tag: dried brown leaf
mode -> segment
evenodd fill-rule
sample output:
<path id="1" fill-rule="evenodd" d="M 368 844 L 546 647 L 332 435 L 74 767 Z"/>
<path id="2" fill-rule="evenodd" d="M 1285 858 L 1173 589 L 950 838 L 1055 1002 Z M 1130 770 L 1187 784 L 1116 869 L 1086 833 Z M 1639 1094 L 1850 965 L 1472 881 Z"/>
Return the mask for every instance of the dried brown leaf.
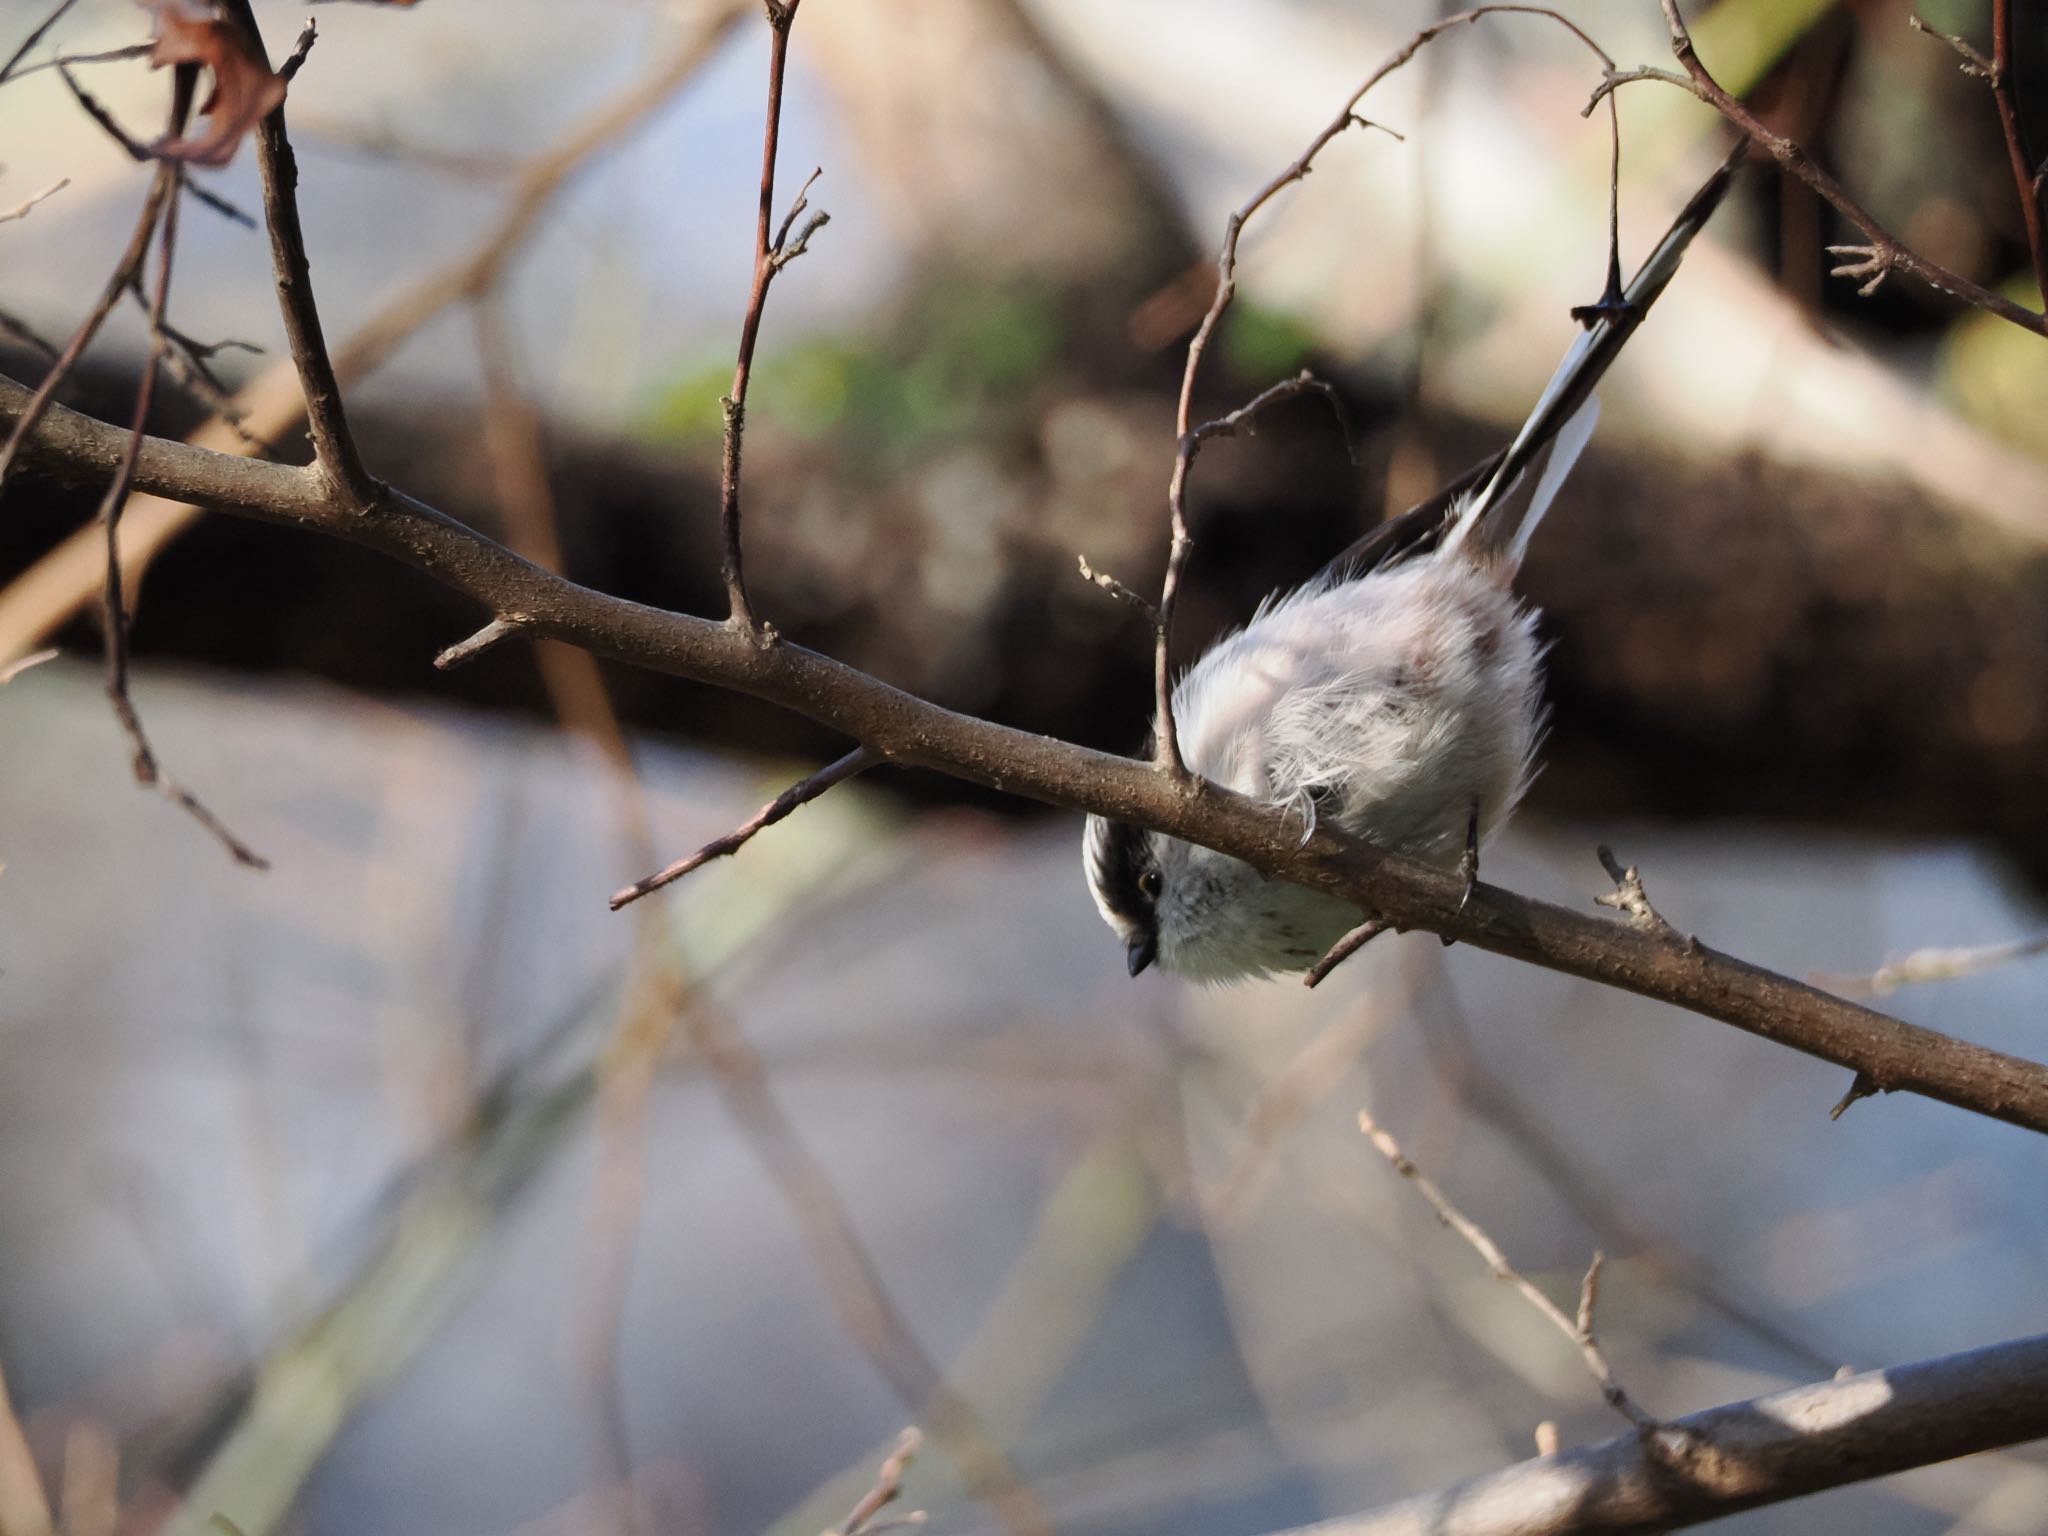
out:
<path id="1" fill-rule="evenodd" d="M 157 157 L 207 167 L 223 167 L 231 161 L 242 139 L 285 98 L 287 83 L 269 68 L 251 39 L 239 27 L 196 0 L 146 0 L 156 17 L 155 45 L 150 56 L 152 67 L 194 67 L 209 71 L 213 88 L 199 109 L 203 131 L 185 137 L 160 139 L 151 149 Z"/>

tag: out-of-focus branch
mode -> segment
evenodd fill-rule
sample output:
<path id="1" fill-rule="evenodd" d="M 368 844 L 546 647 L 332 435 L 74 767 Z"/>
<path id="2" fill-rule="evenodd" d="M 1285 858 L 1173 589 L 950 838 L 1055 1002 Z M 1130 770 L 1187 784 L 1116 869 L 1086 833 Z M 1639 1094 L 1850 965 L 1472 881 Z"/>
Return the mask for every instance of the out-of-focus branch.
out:
<path id="1" fill-rule="evenodd" d="M 540 411 L 522 387 L 503 304 L 495 291 L 480 296 L 472 305 L 484 393 L 483 432 L 493 491 L 505 528 L 508 547 L 523 558 L 558 574 L 565 566 L 544 451 Z M 636 857 L 649 841 L 648 811 L 634 776 L 628 743 L 595 660 L 586 651 L 545 640 L 535 647 L 536 660 L 553 710 L 563 725 L 584 738 L 606 758 L 619 785 L 634 785 L 621 808 L 624 847 Z"/>
<path id="2" fill-rule="evenodd" d="M 1584 1276 L 1576 1318 L 1567 1315 L 1543 1291 L 1513 1266 L 1490 1235 L 1452 1203 L 1446 1194 L 1411 1161 L 1394 1138 L 1365 1111 L 1358 1112 L 1359 1127 L 1390 1165 L 1417 1188 L 1442 1222 L 1476 1251 L 1495 1277 L 1517 1290 L 1545 1320 L 1572 1342 L 1605 1401 L 1646 1435 L 1662 1433 L 1662 1425 L 1633 1401 L 1619 1383 L 1598 1342 L 1593 1326 L 1599 1276 L 1605 1257 L 1596 1251 Z M 1672 1455 L 1684 1455 L 1682 1441 L 1666 1448 Z"/>
<path id="3" fill-rule="evenodd" d="M 48 647 L 0 667 L 0 686 L 5 686 L 27 671 L 56 659 L 60 653 L 56 647 Z"/>
<path id="4" fill-rule="evenodd" d="M 33 28 L 23 41 L 0 67 L 0 83 L 4 83 L 16 74 L 21 63 L 40 41 L 73 6 L 77 0 L 59 0 L 51 12 Z"/>
<path id="5" fill-rule="evenodd" d="M 1812 978 L 1816 984 L 1847 996 L 1885 996 L 1907 985 L 1964 978 L 2048 953 L 2048 932 L 2025 939 L 1990 945 L 1962 947 L 1930 947 L 1914 950 L 1898 960 L 1888 960 L 1873 973 L 1855 975 L 1816 972 Z"/>
<path id="6" fill-rule="evenodd" d="M 643 124 L 697 74 L 746 11 L 744 0 L 719 0 L 696 21 L 670 54 L 647 75 L 592 111 L 550 148 L 526 162 L 495 225 L 471 248 L 414 280 L 333 352 L 334 377 L 344 388 L 377 369 L 397 347 L 450 304 L 489 290 L 522 250 L 561 190 L 589 164 Z M 0 592 L 0 663 L 33 650 L 99 591 L 103 554 L 97 529 L 85 529 L 67 539 Z M 252 442 L 274 443 L 303 418 L 304 400 L 293 361 L 284 358 L 262 372 L 234 397 L 241 426 L 220 417 L 193 434 L 194 445 L 227 453 L 250 454 Z M 131 584 L 159 550 L 189 526 L 201 509 L 188 503 L 148 495 L 133 498 L 122 519 L 121 553 Z"/>
<path id="7" fill-rule="evenodd" d="M 5 1378 L 4 1368 L 0 1368 L 0 1530 L 15 1536 L 49 1536 L 55 1529 L 48 1497 L 12 1401 Z"/>
<path id="8" fill-rule="evenodd" d="M 70 186 L 70 177 L 65 177 L 35 193 L 12 208 L 0 213 L 0 223 L 16 221 L 24 218 L 40 204 Z"/>
<path id="9" fill-rule="evenodd" d="M 155 279 L 144 298 L 150 342 L 132 406 L 130 425 L 109 460 L 98 516 L 99 568 L 107 696 L 129 744 L 134 778 L 189 814 L 243 865 L 260 869 L 268 866 L 202 802 L 163 771 L 130 693 L 129 622 L 120 555 L 119 524 L 143 446 L 158 375 L 170 343 L 164 321 L 175 251 L 179 194 L 184 182 L 182 164 L 159 156 L 129 242 L 95 304 L 24 406 L 0 454 L 0 484 L 19 459 L 20 445 L 124 292 L 143 293 L 141 276 L 152 242 L 159 252 Z M 198 67 L 188 62 L 175 65 L 163 144 L 178 143 L 191 114 L 198 81 Z M 125 145 L 128 139 L 65 75 L 75 97 Z"/>
<path id="10" fill-rule="evenodd" d="M 1304 844 L 1297 822 L 1215 785 L 1196 796 L 1152 766 L 957 714 L 790 642 L 766 648 L 724 624 L 609 597 L 547 573 L 473 530 L 393 489 L 374 518 L 363 518 L 302 470 L 149 438 L 141 445 L 135 483 L 145 489 L 269 522 L 321 531 L 399 558 L 538 637 L 565 640 L 611 659 L 741 692 L 786 707 L 860 742 L 892 763 L 925 767 L 1015 794 L 1135 823 L 1242 858 L 1269 876 L 1307 885 L 1414 928 L 1686 1008 L 1866 1075 L 1884 1090 L 1914 1092 L 2048 1133 L 2048 1067 L 1910 1025 L 1723 954 L 1689 937 L 1606 921 L 1481 884 L 1468 895 L 1462 878 L 1319 827 Z M 27 449 L 50 472 L 103 477 L 125 447 L 123 431 L 59 407 L 30 437 Z M 30 392 L 0 378 L 0 423 L 18 420 Z"/>
<path id="11" fill-rule="evenodd" d="M 1446 1092 L 1500 1135 L 1561 1203 L 1610 1248 L 1618 1246 L 1675 1280 L 1700 1304 L 1780 1354 L 1790 1368 L 1818 1373 L 1833 1369 L 1839 1355 L 1772 1314 L 1769 1308 L 1751 1299 L 1711 1259 L 1678 1243 L 1658 1228 L 1642 1224 L 1623 1209 L 1623 1201 L 1600 1187 L 1602 1181 L 1549 1132 L 1507 1081 L 1487 1068 L 1452 988 L 1440 984 L 1431 990 L 1420 1024 L 1421 1039 L 1436 1078 Z"/>
<path id="12" fill-rule="evenodd" d="M 1828 1489 L 2048 1436 L 2048 1336 L 2037 1336 L 1914 1364 L 1815 1383 L 1669 1421 L 1665 1430 L 1684 1435 L 1696 1453 L 1676 1466 L 1650 1438 L 1635 1433 L 1528 1462 L 1381 1509 L 1275 1536 L 1584 1536 L 1678 1529 Z"/>
<path id="13" fill-rule="evenodd" d="M 15 420 L 0 450 L 0 487 L 4 487 L 19 458 L 22 441 L 32 431 L 56 393 L 123 295 L 137 282 L 162 213 L 175 184 L 175 176 L 155 175 L 128 243 L 96 301 L 44 375 L 23 413 Z M 96 545 L 97 537 L 89 532 L 85 536 Z"/>
<path id="14" fill-rule="evenodd" d="M 915 1511 L 897 1520 L 878 1523 L 877 1516 L 900 1496 L 903 1478 L 921 1443 L 921 1435 L 914 1426 L 902 1431 L 895 1447 L 879 1468 L 875 1483 L 857 1502 L 845 1521 L 830 1536 L 877 1536 L 880 1531 L 903 1525 L 922 1524 L 924 1519 L 923 1511 Z"/>
<path id="15" fill-rule="evenodd" d="M 710 998 L 699 995 L 683 1015 L 683 1027 L 715 1079 L 728 1112 L 781 1195 L 844 1332 L 871 1359 L 905 1408 L 927 1426 L 935 1444 L 953 1460 L 969 1493 L 988 1502 L 1011 1536 L 1051 1536 L 1054 1528 L 1048 1512 L 1005 1455 L 976 1405 L 951 1384 L 902 1316 L 860 1238 L 826 1168 L 808 1148 L 769 1085 L 763 1065 L 736 1025 Z"/>
<path id="16" fill-rule="evenodd" d="M 639 1536 L 630 1428 L 620 1373 L 626 1299 L 646 1189 L 646 1130 L 649 1096 L 685 990 L 660 926 L 644 922 L 638 930 L 615 1022 L 595 1075 L 598 1120 L 578 1348 L 589 1394 L 593 1445 L 603 1481 L 622 1489 L 613 1511 L 617 1536 Z M 492 483 L 511 547 L 540 566 L 560 572 L 564 562 L 538 410 L 524 389 L 500 294 L 494 286 L 471 304 L 483 383 L 484 436 Z M 604 762 L 626 868 L 642 867 L 652 859 L 651 810 L 599 664 L 589 652 L 546 639 L 532 649 L 550 703 L 561 725 L 594 747 Z"/>
<path id="17" fill-rule="evenodd" d="M 158 166 L 157 183 L 162 195 L 157 274 L 149 299 L 150 346 L 138 386 L 128 440 L 102 499 L 98 520 L 104 531 L 103 631 L 107 695 L 131 747 L 132 771 L 137 782 L 183 810 L 216 839 L 239 864 L 256 869 L 268 869 L 268 862 L 248 846 L 197 796 L 165 772 L 150 741 L 130 690 L 129 627 L 119 550 L 119 524 L 142 445 L 158 373 L 168 345 L 162 327 L 174 257 L 177 227 L 179 167 L 166 161 Z M 180 92 L 180 102 L 189 101 L 189 82 Z M 174 133 L 183 113 L 174 107 Z"/>

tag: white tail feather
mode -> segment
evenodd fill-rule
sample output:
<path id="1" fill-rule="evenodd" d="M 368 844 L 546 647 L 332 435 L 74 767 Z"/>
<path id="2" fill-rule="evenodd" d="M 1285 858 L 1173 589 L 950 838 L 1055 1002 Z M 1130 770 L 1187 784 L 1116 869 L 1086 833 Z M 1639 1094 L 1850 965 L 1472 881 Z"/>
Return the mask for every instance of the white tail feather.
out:
<path id="1" fill-rule="evenodd" d="M 1592 436 L 1600 415 L 1598 396 L 1590 396 L 1560 430 L 1541 471 L 1530 505 L 1508 543 L 1505 555 L 1511 569 L 1518 569 L 1524 559 L 1531 538 Z"/>

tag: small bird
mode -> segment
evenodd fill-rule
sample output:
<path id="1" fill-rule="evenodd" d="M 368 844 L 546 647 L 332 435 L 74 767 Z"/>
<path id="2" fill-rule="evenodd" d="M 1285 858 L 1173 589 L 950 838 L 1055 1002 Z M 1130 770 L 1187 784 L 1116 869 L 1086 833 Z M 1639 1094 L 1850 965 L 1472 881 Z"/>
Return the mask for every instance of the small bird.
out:
<path id="1" fill-rule="evenodd" d="M 1383 848 L 1464 872 L 1470 889 L 1482 839 L 1506 821 L 1530 784 L 1544 716 L 1537 616 L 1511 589 L 1532 535 L 1592 433 L 1599 409 L 1592 391 L 1726 192 L 1742 155 L 1739 148 L 1694 196 L 1623 292 L 1612 269 L 1603 301 L 1573 314 L 1587 322 L 1514 440 L 1424 503 L 1381 525 L 1301 588 L 1265 601 L 1247 626 L 1215 643 L 1175 686 L 1172 703 L 1185 765 L 1197 775 L 1294 815 L 1308 837 L 1320 820 Z M 1215 983 L 1308 968 L 1361 921 L 1357 908 L 1329 895 L 1266 877 L 1241 860 L 1130 824 L 1090 815 L 1084 833 L 1084 867 L 1096 906 L 1123 944 L 1133 977 L 1154 963 L 1193 980 Z"/>

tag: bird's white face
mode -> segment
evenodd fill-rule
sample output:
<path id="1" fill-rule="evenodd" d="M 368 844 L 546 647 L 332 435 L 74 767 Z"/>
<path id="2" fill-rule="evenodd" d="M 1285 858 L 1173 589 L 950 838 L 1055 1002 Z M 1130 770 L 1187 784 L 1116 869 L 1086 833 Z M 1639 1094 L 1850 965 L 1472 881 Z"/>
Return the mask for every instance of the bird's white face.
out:
<path id="1" fill-rule="evenodd" d="M 1084 839 L 1084 863 L 1096 907 L 1126 949 L 1128 969 L 1134 977 L 1156 960 L 1163 969 L 1202 983 L 1226 983 L 1260 975 L 1305 970 L 1360 919 L 1350 905 L 1305 888 L 1266 878 L 1240 860 L 1171 837 L 1091 816 Z"/>

